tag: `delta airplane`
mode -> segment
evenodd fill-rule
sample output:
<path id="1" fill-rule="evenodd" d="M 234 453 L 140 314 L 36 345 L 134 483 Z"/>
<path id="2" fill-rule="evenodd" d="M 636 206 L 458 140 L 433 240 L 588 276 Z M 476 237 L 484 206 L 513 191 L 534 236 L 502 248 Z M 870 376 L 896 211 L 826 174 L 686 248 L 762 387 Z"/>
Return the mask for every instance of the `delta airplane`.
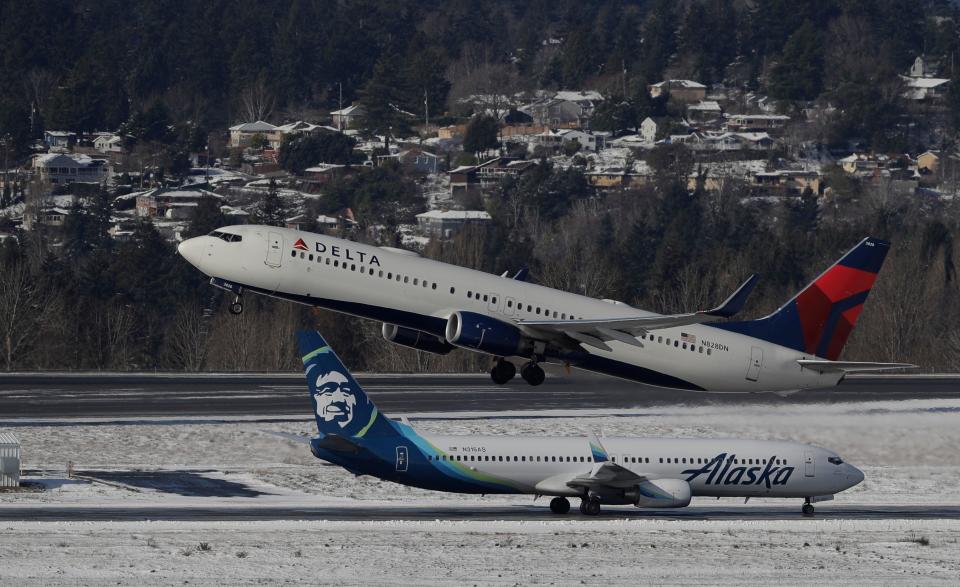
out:
<path id="1" fill-rule="evenodd" d="M 242 312 L 242 293 L 252 292 L 381 321 L 383 337 L 396 344 L 443 355 L 458 347 L 494 356 L 491 379 L 503 385 L 516 375 L 515 361 L 521 365 L 520 374 L 530 385 L 539 385 L 546 378 L 540 363 L 546 361 L 657 386 L 696 391 L 770 391 L 783 393 L 836 385 L 848 372 L 910 367 L 899 363 L 861 363 L 837 360 L 873 286 L 890 244 L 874 238 L 864 239 L 781 308 L 763 319 L 706 324 L 738 313 L 758 279 L 754 274 L 718 308 L 678 315 L 659 315 L 612 300 L 600 300 L 525 282 L 525 270 L 509 278 L 426 259 L 413 252 L 387 247 L 376 247 L 323 235 L 269 226 L 241 225 L 223 228 L 179 243 L 179 255 L 210 277 L 211 284 L 236 294 L 230 311 Z"/>
<path id="2" fill-rule="evenodd" d="M 300 332 L 299 344 L 319 435 L 311 439 L 274 431 L 277 436 L 309 444 L 313 455 L 358 475 L 370 475 L 385 480 L 436 491 L 478 494 L 527 494 L 553 496 L 550 507 L 554 513 L 563 514 L 570 510 L 569 498 L 580 498 L 581 513 L 597 516 L 602 505 L 633 505 L 643 508 L 676 508 L 688 506 L 693 496 L 803 498 L 802 514 L 812 516 L 815 502 L 833 499 L 833 495 L 855 486 L 865 478 L 862 472 L 829 450 L 792 442 L 725 439 L 669 439 L 618 437 L 455 436 L 423 435 L 404 422 L 393 421 L 380 412 L 318 332 Z"/>

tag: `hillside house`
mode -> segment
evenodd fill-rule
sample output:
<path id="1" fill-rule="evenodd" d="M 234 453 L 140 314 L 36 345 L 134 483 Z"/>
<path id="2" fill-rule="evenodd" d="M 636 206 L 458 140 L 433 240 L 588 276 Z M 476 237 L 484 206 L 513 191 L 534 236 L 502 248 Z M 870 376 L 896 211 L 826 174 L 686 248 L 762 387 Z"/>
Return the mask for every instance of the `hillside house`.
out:
<path id="1" fill-rule="evenodd" d="M 690 80 L 666 80 L 647 86 L 651 97 L 655 99 L 668 95 L 670 100 L 675 102 L 691 104 L 705 101 L 707 88 L 704 84 Z"/>
<path id="2" fill-rule="evenodd" d="M 785 115 L 771 114 L 725 114 L 726 126 L 726 130 L 733 132 L 765 132 L 772 133 L 782 131 L 791 118 Z"/>
<path id="3" fill-rule="evenodd" d="M 248 147 L 255 136 L 262 136 L 266 139 L 269 134 L 274 132 L 277 127 L 270 123 L 262 121 L 256 121 L 234 125 L 229 128 L 230 136 L 230 146 L 234 148 L 244 148 Z"/>
<path id="4" fill-rule="evenodd" d="M 99 136 L 94 140 L 93 145 L 96 150 L 105 154 L 119 154 L 124 152 L 124 140 L 122 136 L 114 134 L 104 133 Z"/>
<path id="5" fill-rule="evenodd" d="M 366 110 L 362 105 L 354 104 L 353 105 L 331 112 L 331 126 L 340 130 L 356 128 L 366 116 Z"/>
<path id="6" fill-rule="evenodd" d="M 77 137 L 76 133 L 69 131 L 48 130 L 43 133 L 43 141 L 46 146 L 51 148 L 68 149 L 76 145 Z"/>
<path id="7" fill-rule="evenodd" d="M 461 211 L 451 210 L 445 211 L 433 210 L 416 216 L 419 227 L 424 234 L 435 238 L 444 239 L 449 239 L 465 226 L 470 225 L 482 225 L 492 220 L 489 214 L 485 211 Z"/>
<path id="8" fill-rule="evenodd" d="M 80 154 L 45 154 L 34 156 L 32 166 L 34 173 L 43 180 L 58 185 L 63 185 L 73 183 L 99 183 L 105 181 L 108 175 L 108 162 L 103 159 L 96 159 Z"/>

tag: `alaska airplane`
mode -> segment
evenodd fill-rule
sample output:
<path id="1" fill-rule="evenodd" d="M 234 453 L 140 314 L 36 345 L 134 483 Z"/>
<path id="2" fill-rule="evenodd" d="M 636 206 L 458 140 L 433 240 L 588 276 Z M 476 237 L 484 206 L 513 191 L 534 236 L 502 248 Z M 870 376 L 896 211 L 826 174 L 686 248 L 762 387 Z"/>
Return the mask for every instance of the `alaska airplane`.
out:
<path id="1" fill-rule="evenodd" d="M 525 494 L 553 496 L 549 506 L 554 513 L 565 514 L 570 510 L 569 498 L 579 498 L 583 515 L 598 515 L 602 505 L 633 505 L 643 508 L 678 508 L 687 506 L 693 496 L 803 498 L 802 514 L 809 516 L 814 513 L 814 502 L 833 499 L 833 495 L 859 484 L 865 476 L 830 450 L 792 442 L 725 439 L 677 439 L 616 437 L 458 436 L 422 435 L 405 422 L 393 421 L 380 412 L 318 332 L 300 332 L 299 345 L 319 434 L 311 439 L 286 433 L 272 433 L 287 439 L 308 443 L 314 456 L 344 468 L 357 475 L 368 475 L 397 483 L 437 491 L 476 494 Z"/>
<path id="2" fill-rule="evenodd" d="M 458 347 L 494 356 L 491 378 L 503 385 L 516 375 L 515 361 L 521 365 L 520 374 L 531 386 L 544 382 L 545 374 L 539 362 L 551 362 L 662 387 L 699 391 L 770 391 L 783 393 L 837 385 L 848 372 L 910 367 L 904 364 L 836 361 L 861 311 L 887 253 L 890 243 L 867 237 L 778 310 L 763 319 L 704 324 L 736 315 L 759 278 L 752 276 L 720 306 L 710 310 L 674 315 L 659 315 L 612 300 L 600 300 L 525 282 L 525 270 L 510 278 L 430 260 L 401 249 L 371 246 L 328 236 L 269 226 L 240 225 L 222 228 L 179 244 L 179 255 L 210 277 L 211 284 L 236 294 L 230 312 L 242 312 L 242 294 L 248 291 L 381 321 L 383 337 L 396 344 L 443 355 Z"/>

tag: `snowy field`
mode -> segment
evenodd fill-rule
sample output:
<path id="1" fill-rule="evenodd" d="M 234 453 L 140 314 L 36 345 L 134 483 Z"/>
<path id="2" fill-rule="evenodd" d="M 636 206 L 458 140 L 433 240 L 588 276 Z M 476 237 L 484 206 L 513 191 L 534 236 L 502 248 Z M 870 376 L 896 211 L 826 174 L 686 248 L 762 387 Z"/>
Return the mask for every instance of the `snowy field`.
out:
<path id="1" fill-rule="evenodd" d="M 960 520 L 873 520 L 805 519 L 774 521 L 619 519 L 586 520 L 579 516 L 551 517 L 543 499 L 544 520 L 520 522 L 95 522 L 0 522 L 0 584 L 237 584 L 275 582 L 327 584 L 512 584 L 683 583 L 850 582 L 874 584 L 956 582 L 960 576 Z M 336 467 L 320 465 L 304 446 L 265 434 L 263 430 L 313 434 L 312 422 L 295 414 L 289 418 L 165 419 L 97 424 L 62 421 L 9 428 L 22 439 L 26 481 L 47 487 L 45 491 L 0 493 L 0 509 L 46 504 L 84 507 L 182 505 L 224 506 L 318 505 L 358 507 L 384 505 L 483 507 L 531 503 L 530 496 L 465 496 L 434 493 L 353 476 Z M 674 406 L 609 412 L 559 412 L 476 414 L 409 414 L 413 424 L 423 431 L 450 433 L 533 434 L 740 437 L 795 440 L 832 448 L 866 472 L 865 483 L 818 507 L 818 512 L 848 505 L 960 505 L 960 399 L 810 405 Z M 784 503 L 799 509 L 800 501 L 752 500 L 747 506 L 732 498 L 719 504 L 746 508 Z M 124 475 L 141 470 L 162 480 L 155 486 L 124 482 Z M 211 496 L 188 491 L 196 481 L 212 483 Z M 80 478 L 66 479 L 65 470 L 69 460 Z M 694 500 L 694 505 L 718 505 L 714 500 Z"/>

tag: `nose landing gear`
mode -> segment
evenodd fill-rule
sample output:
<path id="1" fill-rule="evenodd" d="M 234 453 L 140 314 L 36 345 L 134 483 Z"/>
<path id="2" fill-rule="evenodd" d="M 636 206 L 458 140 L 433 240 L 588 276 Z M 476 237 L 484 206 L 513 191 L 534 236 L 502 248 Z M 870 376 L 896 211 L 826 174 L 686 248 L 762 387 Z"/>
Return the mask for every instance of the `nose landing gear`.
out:
<path id="1" fill-rule="evenodd" d="M 229 310 L 232 314 L 237 315 L 241 314 L 243 311 L 243 305 L 241 301 L 241 296 L 237 295 L 234 300 L 232 304 L 229 306 Z"/>
<path id="2" fill-rule="evenodd" d="M 500 358 L 496 362 L 490 372 L 491 378 L 496 385 L 503 385 L 510 381 L 516 374 L 516 367 L 510 361 Z"/>
<path id="3" fill-rule="evenodd" d="M 810 501 L 810 498 L 806 498 L 804 505 L 802 507 L 802 515 L 805 517 L 813 517 L 815 509 L 813 505 Z"/>

